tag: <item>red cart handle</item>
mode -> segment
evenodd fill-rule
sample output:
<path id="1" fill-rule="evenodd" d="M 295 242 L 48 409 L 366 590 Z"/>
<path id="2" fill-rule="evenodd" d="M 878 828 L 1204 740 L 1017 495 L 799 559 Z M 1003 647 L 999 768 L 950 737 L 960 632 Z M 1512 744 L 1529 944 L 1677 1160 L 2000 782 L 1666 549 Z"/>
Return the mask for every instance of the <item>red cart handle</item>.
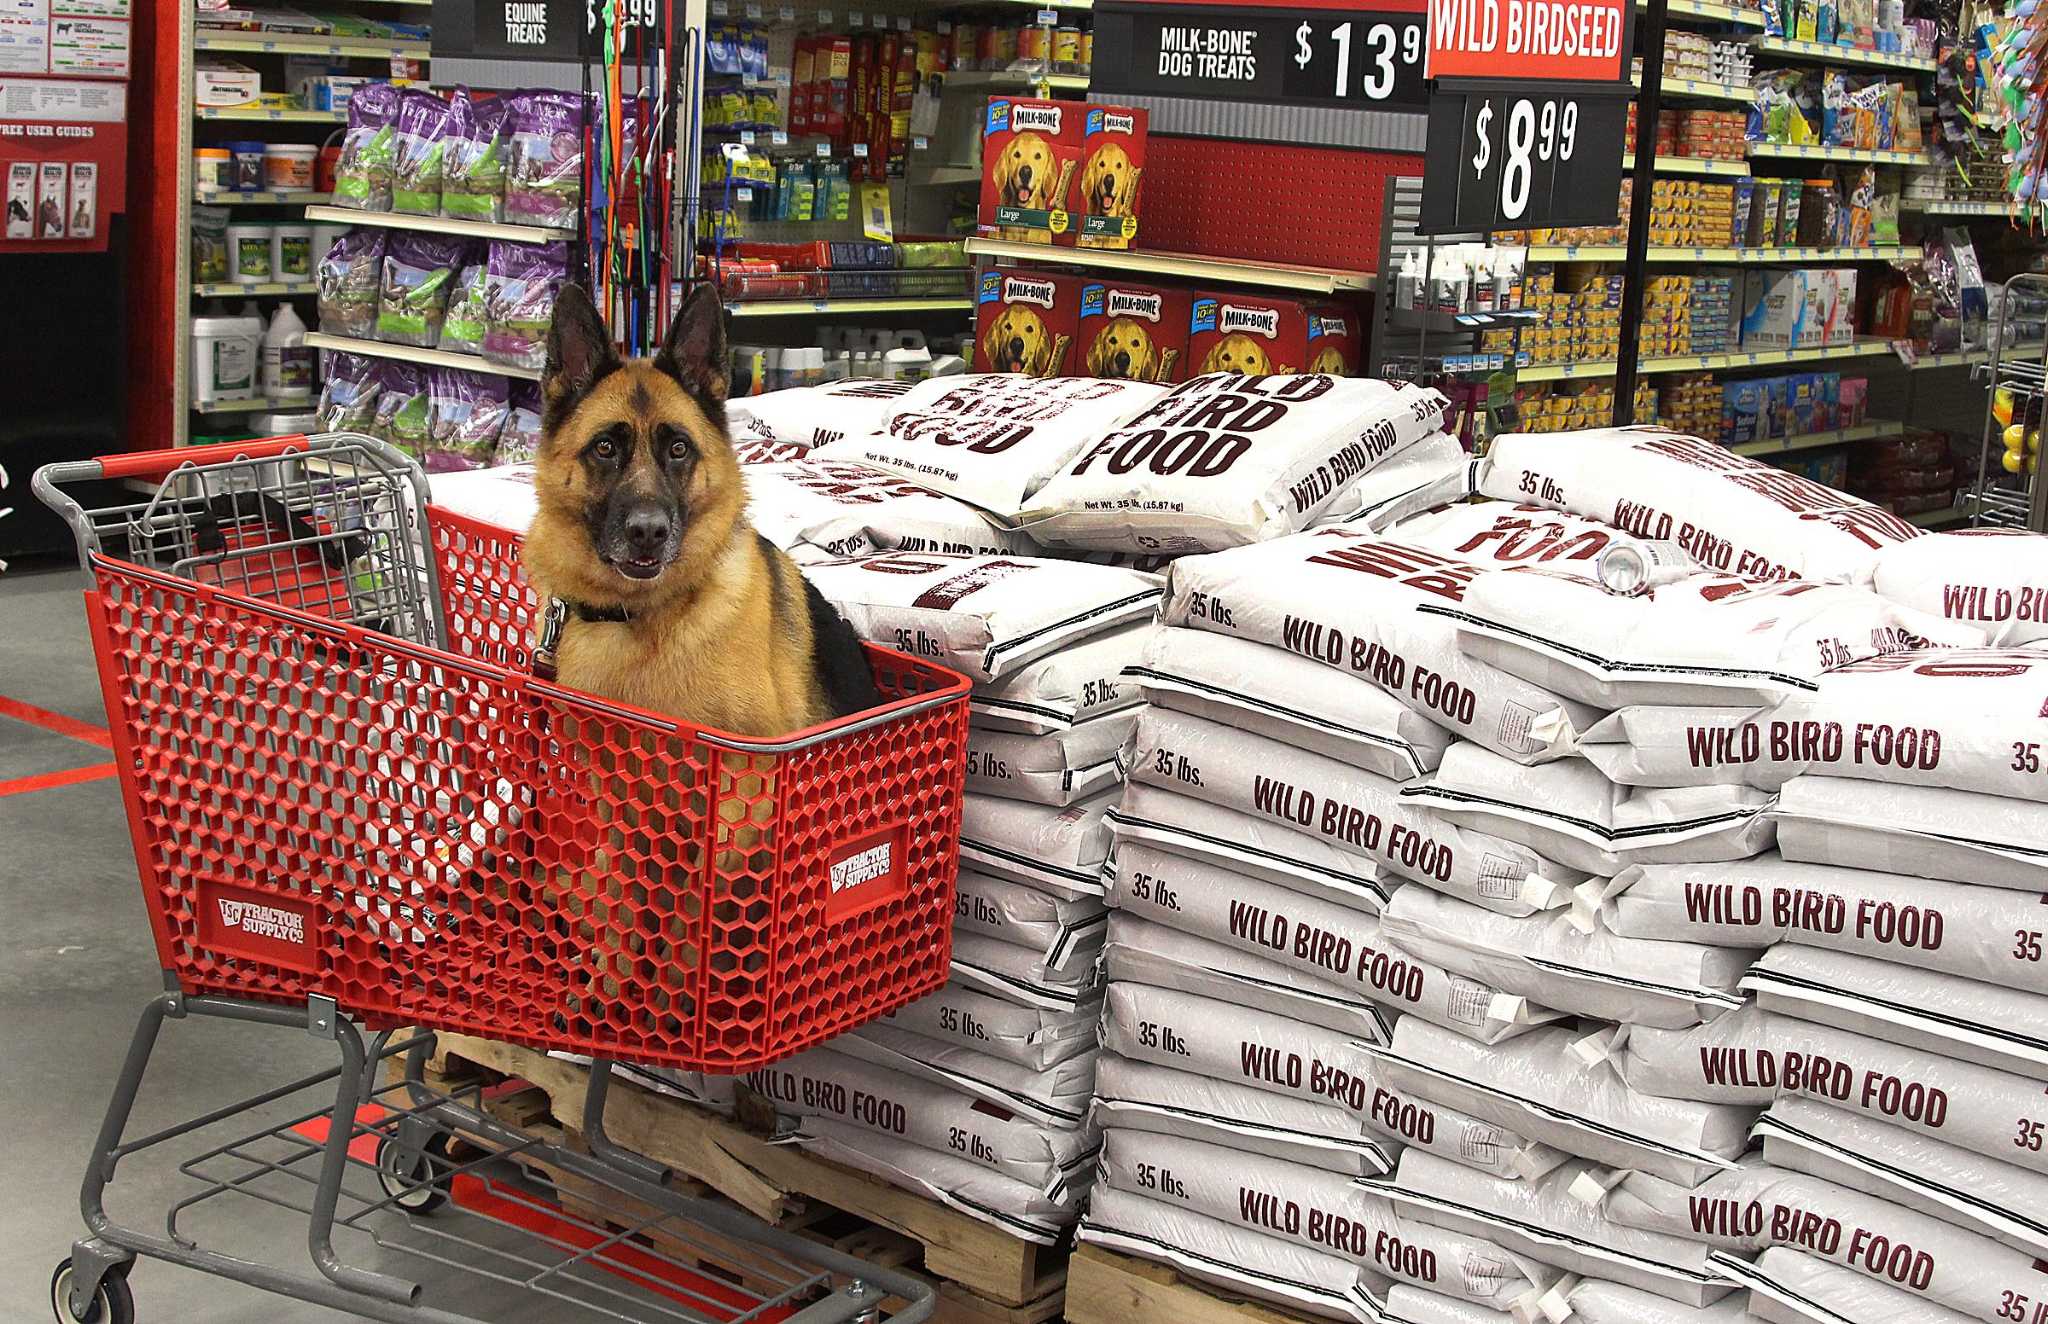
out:
<path id="1" fill-rule="evenodd" d="M 303 433 L 277 437 L 101 456 L 94 461 L 100 468 L 100 476 L 109 479 L 168 473 L 184 465 L 204 465 L 238 459 L 266 459 L 307 448 L 308 439 Z"/>

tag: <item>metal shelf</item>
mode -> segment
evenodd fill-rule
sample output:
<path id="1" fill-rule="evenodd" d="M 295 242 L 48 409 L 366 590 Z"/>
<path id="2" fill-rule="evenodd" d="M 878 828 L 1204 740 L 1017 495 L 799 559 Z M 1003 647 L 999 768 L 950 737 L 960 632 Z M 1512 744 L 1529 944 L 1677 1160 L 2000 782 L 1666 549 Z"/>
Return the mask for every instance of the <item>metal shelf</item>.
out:
<path id="1" fill-rule="evenodd" d="M 495 363 L 477 355 L 399 345 L 310 331 L 304 341 L 309 347 L 350 352 L 366 356 L 390 359 L 438 367 L 460 369 L 530 381 L 540 381 L 540 372 Z"/>
<path id="2" fill-rule="evenodd" d="M 239 297 L 309 295 L 318 293 L 317 281 L 309 279 L 302 281 L 249 284 L 234 282 L 199 282 L 192 285 L 193 295 L 203 297 Z"/>
<path id="3" fill-rule="evenodd" d="M 1856 426 L 1828 431 L 1765 439 L 1735 444 L 1729 447 L 1735 454 L 1746 456 L 1763 456 L 1810 449 L 1863 440 L 1900 435 L 1905 430 L 1902 423 L 1884 420 L 1873 420 Z"/>
<path id="4" fill-rule="evenodd" d="M 1112 270 L 1133 274 L 1175 276 L 1194 280 L 1302 291 L 1321 294 L 1374 289 L 1377 279 L 1372 273 L 1323 268 L 1301 267 L 1144 250 L 1088 249 L 970 237 L 965 246 L 970 256 Z"/>
<path id="5" fill-rule="evenodd" d="M 192 199 L 196 205 L 221 206 L 248 205 L 318 205 L 328 203 L 331 194 L 312 192 L 286 192 L 271 190 L 253 192 L 223 191 L 197 192 Z"/>
<path id="6" fill-rule="evenodd" d="M 301 401 L 278 402 L 263 398 L 219 401 L 209 405 L 193 404 L 189 405 L 190 411 L 203 415 L 224 415 L 260 412 L 309 412 L 317 402 L 317 396 Z"/>
<path id="7" fill-rule="evenodd" d="M 1661 95 L 1748 105 L 1754 102 L 1755 94 L 1752 88 L 1709 81 L 1667 76 L 1662 80 Z M 1634 86 L 1640 89 L 1643 82 L 1639 76 L 1633 79 Z"/>
<path id="8" fill-rule="evenodd" d="M 1939 199 L 1918 199 L 1909 195 L 1900 197 L 1901 210 L 1911 210 L 1933 215 L 1971 216 L 2000 218 L 2017 223 L 2020 213 L 2018 204 L 2009 202 Z"/>
<path id="9" fill-rule="evenodd" d="M 1670 0 L 1667 11 L 1668 15 L 1712 20 L 1759 28 L 1764 27 L 1764 20 L 1760 11 L 1754 8 L 1714 2 L 1710 0 Z M 1641 11 L 1649 8 L 1647 0 L 1637 0 L 1637 9 Z"/>
<path id="10" fill-rule="evenodd" d="M 1892 352 L 1888 341 L 1873 338 L 1856 341 L 1850 344 L 1802 349 L 1745 351 L 1641 359 L 1638 371 L 1644 374 L 1735 369 L 1776 364 L 1868 357 Z M 1516 370 L 1517 379 L 1522 382 L 1612 378 L 1618 365 L 1611 361 L 1583 363 L 1530 365 Z"/>
<path id="11" fill-rule="evenodd" d="M 1734 177 L 1747 177 L 1751 173 L 1747 161 L 1667 156 L 1658 156 L 1653 168 L 1660 173 L 1675 174 L 1689 174 Z M 1624 153 L 1623 170 L 1633 169 L 1635 158 L 1634 153 Z"/>
<path id="12" fill-rule="evenodd" d="M 359 38 L 260 32 L 212 31 L 202 28 L 194 34 L 194 50 L 209 51 L 315 55 L 341 58 L 428 59 L 431 54 L 431 41 L 390 38 Z"/>
<path id="13" fill-rule="evenodd" d="M 257 106 L 213 107 L 194 107 L 195 118 L 209 120 L 344 124 L 347 119 L 346 111 L 303 110 L 297 109 L 271 109 Z"/>
<path id="14" fill-rule="evenodd" d="M 1892 261 L 1918 257 L 1923 253 L 1920 244 L 1850 247 L 1710 247 L 1654 246 L 1647 249 L 1646 261 L 1658 263 L 1730 263 L 1744 265 L 1821 262 Z M 1627 256 L 1625 244 L 1589 244 L 1585 245 L 1540 245 L 1527 248 L 1528 261 L 1621 261 Z"/>
<path id="15" fill-rule="evenodd" d="M 1930 153 L 1882 149 L 1864 149 L 1806 144 L 1799 145 L 1752 142 L 1747 147 L 1751 158 L 1783 158 L 1887 164 L 1915 167 L 1932 166 L 1933 159 Z"/>
<path id="16" fill-rule="evenodd" d="M 1760 53 L 1786 57 L 1816 59 L 1828 63 L 1896 68 L 1931 72 L 1937 67 L 1933 58 L 1864 50 L 1827 43 L 1781 37 L 1763 36 L 1752 39 L 1752 46 Z"/>
<path id="17" fill-rule="evenodd" d="M 1921 355 L 1910 365 L 1913 370 L 1926 370 L 1975 365 L 1989 363 L 1992 353 L 1988 347 L 1933 355 Z M 2040 343 L 2017 346 L 2016 353 L 2029 357 L 2039 355 L 2044 348 Z"/>
<path id="18" fill-rule="evenodd" d="M 307 220 L 410 230 L 486 239 L 495 239 L 537 244 L 575 239 L 574 231 L 498 223 L 471 221 L 443 217 L 392 213 L 331 206 L 308 206 Z"/>
<path id="19" fill-rule="evenodd" d="M 966 71 L 944 75 L 944 86 L 949 89 L 1016 88 L 1043 85 L 1055 90 L 1086 91 L 1090 81 L 1087 75 L 1040 73 L 1028 71 L 1009 70 L 1005 71 Z"/>
<path id="20" fill-rule="evenodd" d="M 828 314 L 851 315 L 878 315 L 969 311 L 974 307 L 972 299 L 966 297 L 835 298 L 737 301 L 726 305 L 727 311 L 735 317 Z"/>

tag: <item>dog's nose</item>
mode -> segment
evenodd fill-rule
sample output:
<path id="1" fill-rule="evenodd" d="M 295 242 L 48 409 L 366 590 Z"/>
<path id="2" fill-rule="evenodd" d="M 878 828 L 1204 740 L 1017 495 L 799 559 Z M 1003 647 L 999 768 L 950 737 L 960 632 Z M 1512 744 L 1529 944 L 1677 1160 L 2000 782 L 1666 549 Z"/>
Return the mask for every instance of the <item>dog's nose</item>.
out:
<path id="1" fill-rule="evenodd" d="M 1128 373 L 1130 368 L 1130 354 L 1126 351 L 1118 351 L 1113 357 L 1113 364 L 1116 374 L 1120 376 Z"/>
<path id="2" fill-rule="evenodd" d="M 630 550 L 638 559 L 651 559 L 665 548 L 672 530 L 672 522 L 665 511 L 650 508 L 634 511 L 626 517 L 625 530 Z"/>
<path id="3" fill-rule="evenodd" d="M 1027 188 L 1032 180 L 1033 172 L 1033 167 L 1026 165 L 1020 167 L 1017 173 L 1018 182 Z"/>
<path id="4" fill-rule="evenodd" d="M 1013 337 L 1008 343 L 1008 348 L 1011 356 L 1021 358 L 1025 350 L 1024 340 L 1020 337 Z"/>

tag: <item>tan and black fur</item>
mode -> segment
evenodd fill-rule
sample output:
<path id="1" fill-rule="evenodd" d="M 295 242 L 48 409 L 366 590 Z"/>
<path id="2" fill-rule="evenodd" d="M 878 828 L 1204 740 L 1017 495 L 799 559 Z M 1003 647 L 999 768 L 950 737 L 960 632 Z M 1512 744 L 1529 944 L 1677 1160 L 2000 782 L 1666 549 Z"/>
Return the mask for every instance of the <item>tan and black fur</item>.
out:
<path id="1" fill-rule="evenodd" d="M 570 687 L 740 735 L 778 736 L 881 703 L 857 636 L 785 553 L 755 532 L 745 516 L 745 484 L 725 425 L 726 353 L 721 309 L 715 288 L 699 284 L 685 301 L 661 351 L 649 360 L 621 361 L 587 295 L 574 285 L 564 288 L 555 308 L 544 381 L 543 438 L 536 457 L 538 511 L 523 545 L 526 571 L 538 592 L 573 604 L 556 653 L 559 681 Z"/>

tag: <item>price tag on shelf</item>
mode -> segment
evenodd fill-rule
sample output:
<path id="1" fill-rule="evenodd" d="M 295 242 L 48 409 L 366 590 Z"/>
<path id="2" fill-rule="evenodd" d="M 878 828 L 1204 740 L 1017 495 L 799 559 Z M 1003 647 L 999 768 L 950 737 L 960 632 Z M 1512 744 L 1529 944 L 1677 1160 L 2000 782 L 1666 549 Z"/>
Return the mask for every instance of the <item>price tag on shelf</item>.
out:
<path id="1" fill-rule="evenodd" d="M 820 158 L 825 158 L 831 156 L 831 144 L 827 141 L 819 141 L 815 146 L 815 155 Z"/>
<path id="2" fill-rule="evenodd" d="M 771 132 L 771 144 L 778 147 L 787 146 L 789 142 L 789 135 L 785 130 L 777 129 Z"/>
<path id="3" fill-rule="evenodd" d="M 941 19 L 936 22 L 935 26 L 937 34 L 941 36 L 950 36 L 954 27 L 951 22 L 947 20 Z"/>
<path id="4" fill-rule="evenodd" d="M 796 9 L 790 5 L 783 5 L 778 8 L 778 20 L 783 23 L 792 23 L 796 21 Z"/>
<path id="5" fill-rule="evenodd" d="M 1431 100 L 1427 140 L 1427 157 L 1450 168 L 1426 173 L 1419 232 L 1427 233 L 1611 223 L 1618 206 L 1626 95 L 1561 89 L 1531 82 L 1507 91 L 1468 91 L 1443 86 Z"/>
<path id="6" fill-rule="evenodd" d="M 923 135 L 913 135 L 911 139 L 911 147 L 913 151 L 923 152 L 929 149 L 930 141 L 928 137 Z"/>
<path id="7" fill-rule="evenodd" d="M 741 130 L 738 135 L 739 141 L 742 145 L 751 147 L 755 145 L 756 141 L 756 136 L 753 130 Z"/>
<path id="8" fill-rule="evenodd" d="M 735 189 L 734 193 L 735 201 L 741 203 L 751 203 L 753 199 L 753 191 L 751 187 L 742 186 Z"/>
<path id="9" fill-rule="evenodd" d="M 1057 12 L 1051 9 L 1042 9 L 1037 12 L 1036 19 L 1037 25 L 1048 26 L 1056 26 L 1059 18 Z"/>
<path id="10" fill-rule="evenodd" d="M 711 0 L 709 7 L 709 12 L 712 17 L 722 18 L 730 16 L 730 7 L 727 0 Z"/>
<path id="11" fill-rule="evenodd" d="M 847 18 L 847 24 L 849 28 L 858 29 L 864 27 L 866 22 L 865 16 L 860 11 L 849 11 Z"/>
<path id="12" fill-rule="evenodd" d="M 1898 339 L 1890 342 L 1890 347 L 1903 365 L 1910 369 L 1917 366 L 1919 356 L 1916 345 L 1909 339 Z"/>
<path id="13" fill-rule="evenodd" d="M 830 28 L 834 22 L 834 11 L 827 9 L 819 9 L 818 14 L 818 23 L 823 27 Z"/>
<path id="14" fill-rule="evenodd" d="M 898 15 L 895 20 L 896 29 L 900 32 L 908 32 L 912 30 L 911 20 L 908 16 Z"/>
<path id="15" fill-rule="evenodd" d="M 765 15 L 764 7 L 758 3 L 748 3 L 745 7 L 745 15 L 747 19 L 754 21 L 761 21 Z"/>
<path id="16" fill-rule="evenodd" d="M 857 142 L 852 145 L 852 153 L 854 157 L 864 159 L 869 156 L 869 145 L 865 142 Z"/>

